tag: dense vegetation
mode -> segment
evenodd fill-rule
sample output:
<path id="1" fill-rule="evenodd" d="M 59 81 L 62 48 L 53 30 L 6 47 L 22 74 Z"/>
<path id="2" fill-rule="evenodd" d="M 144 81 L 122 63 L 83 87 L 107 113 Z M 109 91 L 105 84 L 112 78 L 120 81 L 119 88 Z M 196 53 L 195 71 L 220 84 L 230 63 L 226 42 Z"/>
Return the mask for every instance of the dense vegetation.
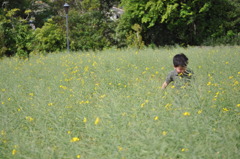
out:
<path id="1" fill-rule="evenodd" d="M 232 47 L 195 47 L 168 49 L 149 49 L 138 51 L 132 49 L 122 50 L 110 50 L 98 52 L 73 53 L 69 54 L 63 53 L 45 55 L 34 55 L 28 60 L 23 60 L 15 57 L 3 59 L 0 64 L 1 76 L 0 81 L 0 159 L 18 158 L 45 159 L 73 159 L 77 158 L 86 159 L 190 159 L 198 158 L 207 159 L 240 159 L 240 100 L 239 95 L 240 89 L 239 85 L 240 79 L 239 46 Z M 178 52 L 183 52 L 189 57 L 189 65 L 194 71 L 195 80 L 190 88 L 177 89 L 170 85 L 163 91 L 161 86 L 165 79 L 168 72 L 172 70 L 172 57 Z"/>
<path id="2" fill-rule="evenodd" d="M 240 0 L 189 0 L 144 0 L 140 1 L 130 0 L 82 0 L 78 1 L 74 0 L 10 0 L 0 0 L 1 7 L 0 10 L 0 57 L 16 55 L 22 57 L 27 57 L 31 53 L 46 53 L 64 50 L 66 45 L 66 34 L 65 15 L 63 5 L 67 1 L 70 5 L 69 19 L 70 35 L 70 47 L 72 51 L 83 50 L 101 50 L 105 48 L 134 46 L 140 48 L 147 46 L 182 45 L 180 46 L 197 45 L 210 45 L 229 44 L 234 45 L 240 43 L 239 37 L 240 15 Z M 115 20 L 111 20 L 112 8 L 114 6 L 125 10 L 120 19 Z M 34 23 L 36 30 L 33 28 Z"/>

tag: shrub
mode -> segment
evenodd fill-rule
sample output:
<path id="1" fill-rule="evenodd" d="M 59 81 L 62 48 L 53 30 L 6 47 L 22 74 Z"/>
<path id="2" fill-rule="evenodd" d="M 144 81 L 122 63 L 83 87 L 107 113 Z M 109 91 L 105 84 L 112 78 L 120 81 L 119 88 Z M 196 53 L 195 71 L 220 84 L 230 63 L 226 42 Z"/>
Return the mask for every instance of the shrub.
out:
<path id="1" fill-rule="evenodd" d="M 65 47 L 66 41 L 64 36 L 65 34 L 61 28 L 61 27 L 56 24 L 52 19 L 49 19 L 44 25 L 42 28 L 37 28 L 33 34 L 34 38 L 33 43 L 27 47 L 32 49 L 34 54 L 39 53 L 53 52 L 62 50 Z"/>

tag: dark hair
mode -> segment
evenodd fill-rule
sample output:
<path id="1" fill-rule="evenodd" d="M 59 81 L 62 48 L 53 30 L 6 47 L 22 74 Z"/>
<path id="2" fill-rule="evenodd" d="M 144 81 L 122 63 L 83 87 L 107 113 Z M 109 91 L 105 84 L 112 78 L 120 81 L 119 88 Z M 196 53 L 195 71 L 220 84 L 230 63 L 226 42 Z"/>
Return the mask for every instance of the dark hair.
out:
<path id="1" fill-rule="evenodd" d="M 173 61 L 174 67 L 182 66 L 183 67 L 187 66 L 188 62 L 188 58 L 182 53 L 181 53 L 179 54 L 178 54 L 173 57 Z"/>

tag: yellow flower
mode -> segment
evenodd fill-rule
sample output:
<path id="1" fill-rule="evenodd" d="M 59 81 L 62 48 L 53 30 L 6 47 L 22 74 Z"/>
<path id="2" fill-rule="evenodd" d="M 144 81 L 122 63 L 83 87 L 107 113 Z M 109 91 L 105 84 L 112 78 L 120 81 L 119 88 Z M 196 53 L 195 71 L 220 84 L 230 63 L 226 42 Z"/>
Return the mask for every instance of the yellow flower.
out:
<path id="1" fill-rule="evenodd" d="M 118 146 L 118 150 L 121 151 L 124 149 L 120 146 Z"/>
<path id="2" fill-rule="evenodd" d="M 183 115 L 186 116 L 190 116 L 190 113 L 188 112 L 184 112 Z"/>
<path id="3" fill-rule="evenodd" d="M 196 113 L 201 114 L 202 112 L 202 110 L 200 110 Z"/>
<path id="4" fill-rule="evenodd" d="M 234 76 L 229 76 L 229 79 L 232 79 L 233 77 Z"/>
<path id="5" fill-rule="evenodd" d="M 240 104 L 237 104 L 237 107 L 240 107 Z"/>
<path id="6" fill-rule="evenodd" d="M 17 151 L 18 150 L 14 149 L 12 151 L 12 155 L 15 155 Z"/>
<path id="7" fill-rule="evenodd" d="M 73 137 L 70 142 L 76 142 L 80 140 L 78 137 Z"/>
<path id="8" fill-rule="evenodd" d="M 34 94 L 33 93 L 29 93 L 29 96 L 34 96 Z"/>
<path id="9" fill-rule="evenodd" d="M 229 109 L 225 108 L 221 109 L 225 112 L 229 111 Z"/>
<path id="10" fill-rule="evenodd" d="M 98 116 L 95 121 L 95 125 L 97 125 L 99 122 L 100 120 Z"/>
<path id="11" fill-rule="evenodd" d="M 225 62 L 225 64 L 229 64 L 229 62 Z"/>
<path id="12" fill-rule="evenodd" d="M 27 115 L 26 120 L 28 120 L 30 122 L 34 120 L 32 117 L 28 116 Z"/>
<path id="13" fill-rule="evenodd" d="M 207 84 L 208 86 L 211 85 L 211 82 L 208 82 Z"/>
<path id="14" fill-rule="evenodd" d="M 157 115 L 154 119 L 154 120 L 158 120 L 158 116 Z"/>
<path id="15" fill-rule="evenodd" d="M 184 152 L 188 151 L 188 149 L 186 148 L 182 148 L 181 151 Z"/>
<path id="16" fill-rule="evenodd" d="M 54 104 L 52 103 L 48 103 L 48 106 L 52 106 Z"/>
<path id="17" fill-rule="evenodd" d="M 71 134 L 71 131 L 67 131 L 68 134 Z"/>
<path id="18" fill-rule="evenodd" d="M 171 85 L 171 88 L 175 88 L 174 84 L 172 87 Z"/>
<path id="19" fill-rule="evenodd" d="M 100 98 L 105 98 L 107 96 L 104 94 L 99 97 Z"/>
<path id="20" fill-rule="evenodd" d="M 167 134 L 167 131 L 163 131 L 162 134 L 164 136 L 168 135 Z"/>
<path id="21" fill-rule="evenodd" d="M 87 118 L 85 117 L 84 116 L 83 122 L 86 123 L 87 122 Z"/>
<path id="22" fill-rule="evenodd" d="M 3 136 L 7 134 L 6 133 L 3 129 L 1 132 L 1 136 L 2 134 Z"/>
<path id="23" fill-rule="evenodd" d="M 75 157 L 80 158 L 81 158 L 81 155 L 78 155 Z"/>

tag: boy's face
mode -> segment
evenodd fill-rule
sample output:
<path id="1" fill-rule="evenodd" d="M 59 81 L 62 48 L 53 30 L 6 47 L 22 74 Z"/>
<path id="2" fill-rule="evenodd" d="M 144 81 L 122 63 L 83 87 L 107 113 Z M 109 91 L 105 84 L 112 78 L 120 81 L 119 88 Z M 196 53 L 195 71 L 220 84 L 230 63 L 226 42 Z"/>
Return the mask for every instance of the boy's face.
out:
<path id="1" fill-rule="evenodd" d="M 178 74 L 183 73 L 185 72 L 187 67 L 185 66 L 178 66 L 173 68 L 177 71 Z"/>

